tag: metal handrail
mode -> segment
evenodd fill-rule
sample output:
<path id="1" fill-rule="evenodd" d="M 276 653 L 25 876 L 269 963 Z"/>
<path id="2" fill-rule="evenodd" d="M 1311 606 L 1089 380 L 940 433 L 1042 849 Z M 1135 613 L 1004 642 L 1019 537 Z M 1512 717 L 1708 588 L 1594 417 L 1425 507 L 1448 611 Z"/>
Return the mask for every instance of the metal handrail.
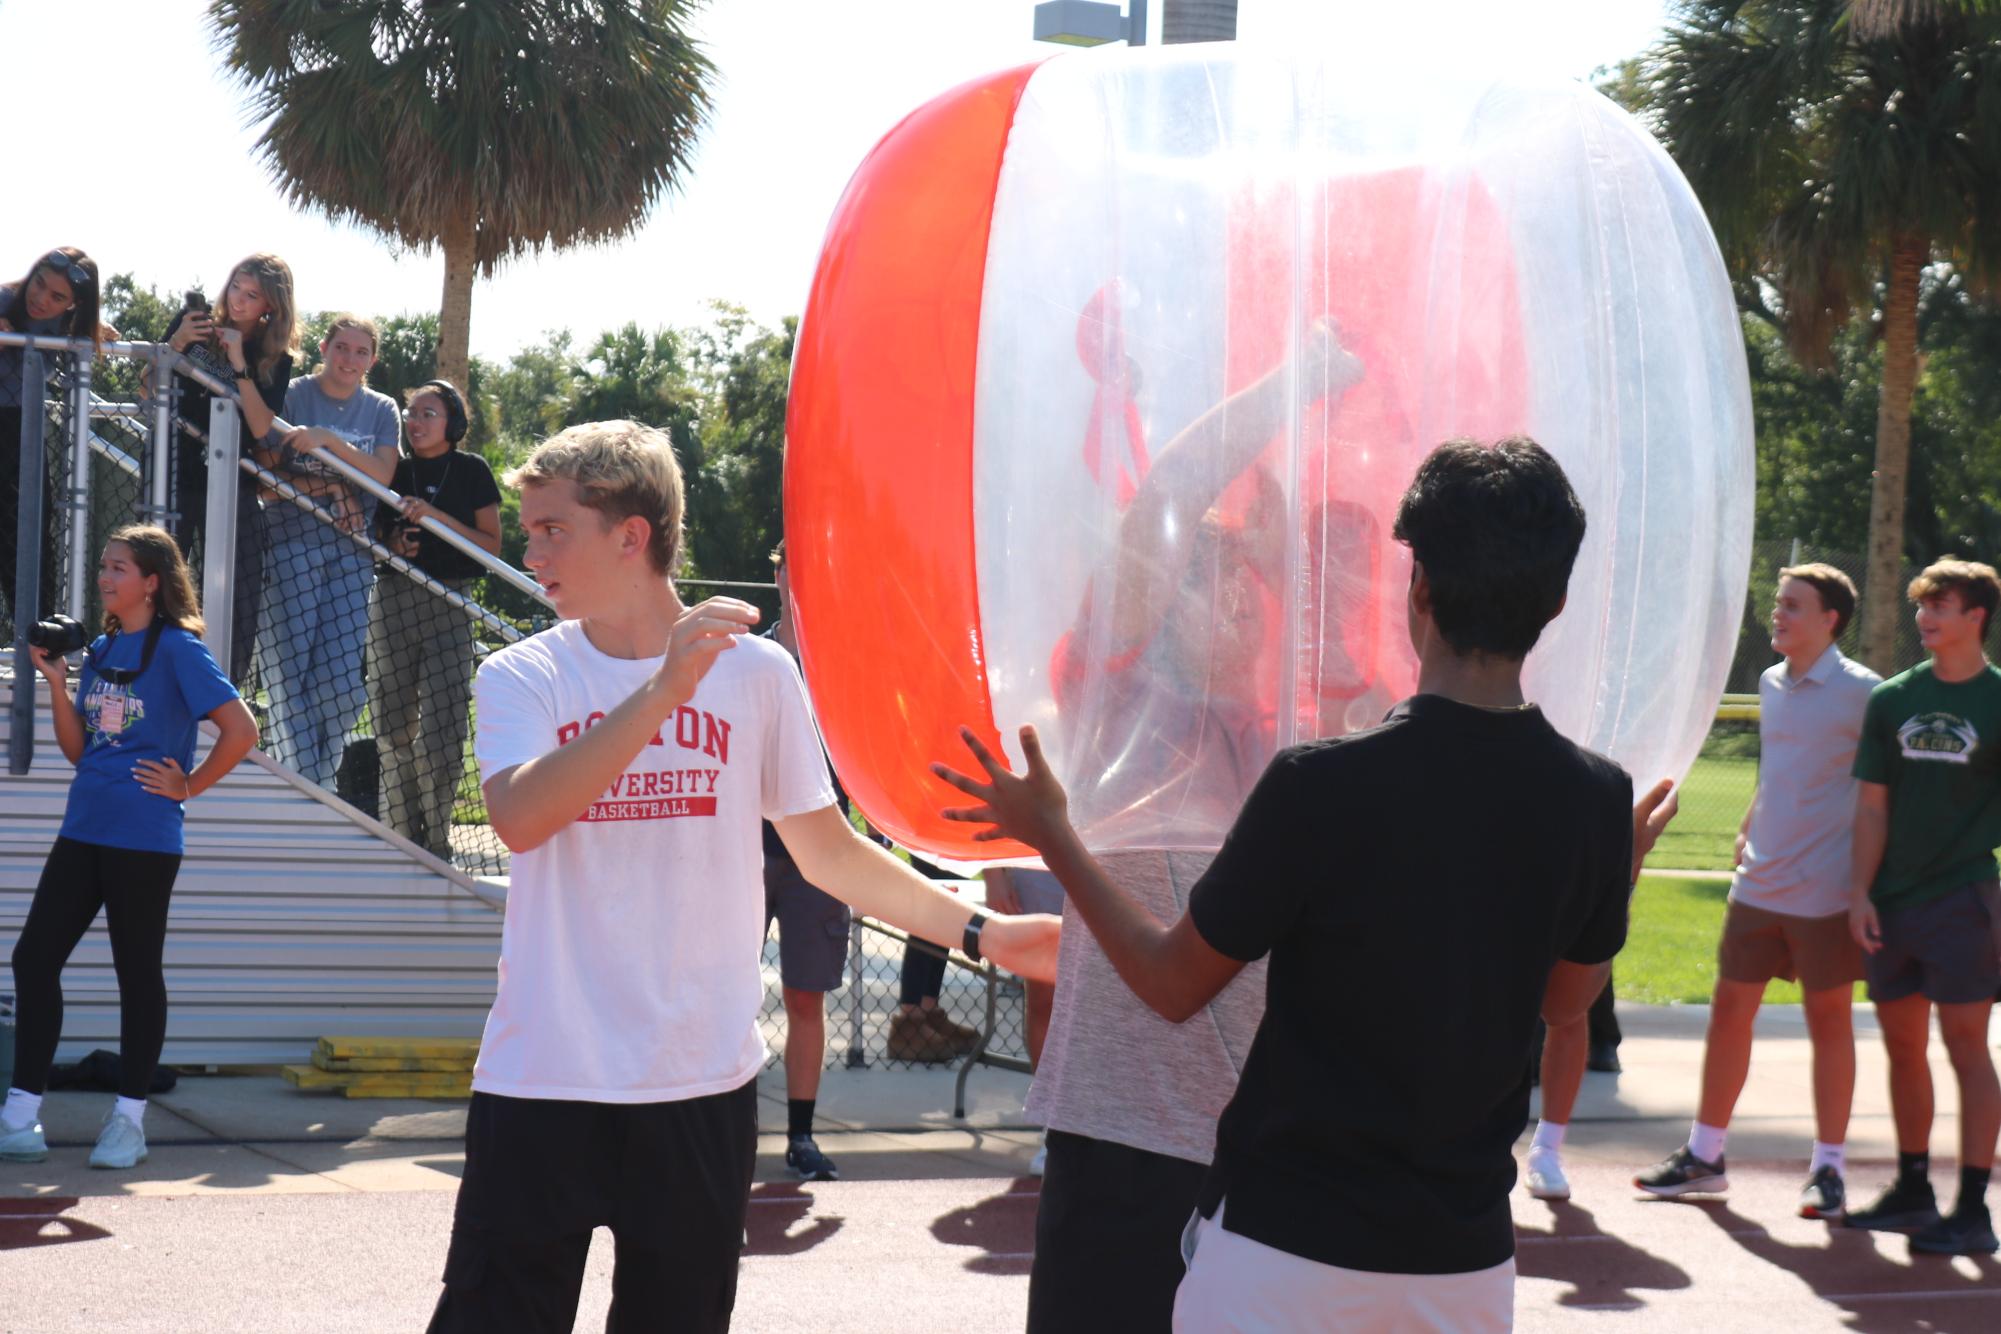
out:
<path id="1" fill-rule="evenodd" d="M 241 399 L 236 387 L 212 375 L 165 344 L 122 341 L 105 343 L 98 353 L 152 361 L 202 385 L 213 394 L 240 406 Z M 554 611 L 554 605 L 534 578 L 477 545 L 435 517 L 427 516 L 418 524 L 473 560 L 495 576 Z M 400 507 L 403 496 L 317 446 L 309 452 L 354 485 L 382 501 Z M 84 355 L 93 352 L 91 340 L 5 332 L 0 332 L 0 346 L 29 346 Z M 298 429 L 281 418 L 275 418 L 272 434 Z M 251 459 L 238 460 L 244 471 L 255 475 L 259 468 Z"/>

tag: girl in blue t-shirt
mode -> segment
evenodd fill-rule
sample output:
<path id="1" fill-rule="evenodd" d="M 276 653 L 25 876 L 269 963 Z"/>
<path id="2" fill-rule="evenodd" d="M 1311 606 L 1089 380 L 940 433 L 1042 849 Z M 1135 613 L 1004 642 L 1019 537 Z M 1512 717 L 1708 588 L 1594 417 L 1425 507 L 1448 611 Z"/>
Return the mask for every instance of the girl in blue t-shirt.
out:
<path id="1" fill-rule="evenodd" d="M 40 1161 L 48 1156 L 38 1111 L 60 1035 L 62 1016 L 61 970 L 101 908 L 105 911 L 121 999 L 120 1094 L 90 1156 L 91 1167 L 130 1168 L 148 1156 L 142 1128 L 145 1100 L 165 1037 L 166 995 L 162 964 L 169 899 L 183 853 L 183 804 L 228 773 L 257 741 L 257 724 L 200 638 L 202 623 L 190 573 L 173 538 L 161 527 L 128 526 L 108 539 L 97 572 L 106 630 L 86 651 L 74 701 L 68 691 L 65 659 L 31 647 L 33 662 L 49 683 L 56 735 L 64 755 L 76 766 L 59 835 L 45 865 L 12 958 L 19 1007 L 14 1082 L 0 1111 L 0 1161 Z M 193 767 L 197 723 L 206 716 L 220 734 L 201 766 Z"/>

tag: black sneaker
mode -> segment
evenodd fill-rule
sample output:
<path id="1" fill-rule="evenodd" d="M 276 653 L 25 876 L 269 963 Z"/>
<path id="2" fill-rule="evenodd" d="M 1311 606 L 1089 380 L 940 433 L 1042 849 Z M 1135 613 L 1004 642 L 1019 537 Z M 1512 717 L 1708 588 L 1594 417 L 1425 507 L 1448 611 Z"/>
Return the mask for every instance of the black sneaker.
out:
<path id="1" fill-rule="evenodd" d="M 1840 1173 L 1830 1164 L 1825 1164 L 1812 1174 L 1801 1195 L 1798 1212 L 1801 1218 L 1837 1221 L 1845 1215 L 1845 1187 Z"/>
<path id="2" fill-rule="evenodd" d="M 1898 1179 L 1873 1203 L 1861 1210 L 1849 1211 L 1844 1219 L 1847 1226 L 1871 1230 L 1912 1232 L 1929 1227 L 1940 1220 L 1934 1193 L 1929 1180 L 1919 1178 L 1910 1180 Z"/>
<path id="3" fill-rule="evenodd" d="M 838 1181 L 838 1171 L 833 1161 L 826 1156 L 810 1136 L 800 1136 L 789 1140 L 785 1157 L 786 1168 L 796 1177 L 810 1181 Z"/>
<path id="4" fill-rule="evenodd" d="M 1952 1214 L 1937 1219 L 1911 1236 L 1910 1249 L 1914 1252 L 1939 1255 L 1993 1255 L 2001 1248 L 1993 1229 L 1989 1212 L 1985 1207 L 1957 1210 Z"/>
<path id="5" fill-rule="evenodd" d="M 1727 1191 L 1729 1185 L 1723 1155 L 1712 1164 L 1698 1158 L 1684 1145 L 1653 1168 L 1636 1176 L 1634 1182 L 1635 1187 L 1657 1196 L 1671 1198 L 1689 1194 L 1719 1194 Z"/>

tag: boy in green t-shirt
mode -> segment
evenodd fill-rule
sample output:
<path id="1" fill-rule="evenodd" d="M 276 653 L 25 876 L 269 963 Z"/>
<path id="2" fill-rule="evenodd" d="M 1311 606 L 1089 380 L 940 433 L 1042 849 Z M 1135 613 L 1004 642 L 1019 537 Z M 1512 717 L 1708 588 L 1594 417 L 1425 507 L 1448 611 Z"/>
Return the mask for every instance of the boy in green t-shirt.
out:
<path id="1" fill-rule="evenodd" d="M 1891 1100 L 1899 1147 L 1898 1178 L 1872 1206 L 1848 1214 L 1848 1226 L 1912 1232 L 1912 1250 L 1937 1254 L 1992 1254 L 1998 1246 L 1984 1198 L 2001 1121 L 2001 1088 L 1987 1043 L 1989 1015 L 2001 980 L 2001 901 L 1994 850 L 2001 841 L 2001 672 L 1987 661 L 1982 640 L 2001 600 L 2001 578 L 1989 565 L 1948 559 L 1929 566 L 1908 587 L 1927 660 L 1877 686 L 1869 700 L 1852 773 L 1861 782 L 1855 821 L 1850 925 L 1866 957 L 1866 974 L 1889 1056 Z M 1954 1212 L 1941 1218 L 1927 1174 L 1933 1095 L 1926 1050 L 1933 1005 L 1958 1083 L 1961 1115 L 1960 1191 Z"/>

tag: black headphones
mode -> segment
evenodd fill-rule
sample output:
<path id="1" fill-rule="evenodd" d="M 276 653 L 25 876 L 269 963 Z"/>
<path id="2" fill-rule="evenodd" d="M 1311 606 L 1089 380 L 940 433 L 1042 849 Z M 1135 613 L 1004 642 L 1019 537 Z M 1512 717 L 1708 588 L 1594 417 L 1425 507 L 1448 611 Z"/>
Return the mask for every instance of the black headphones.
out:
<path id="1" fill-rule="evenodd" d="M 462 441 L 468 432 L 469 422 L 465 403 L 458 389 L 449 382 L 441 379 L 434 379 L 419 387 L 418 392 L 435 392 L 445 404 L 447 412 L 445 427 L 447 441 L 455 445 Z"/>

